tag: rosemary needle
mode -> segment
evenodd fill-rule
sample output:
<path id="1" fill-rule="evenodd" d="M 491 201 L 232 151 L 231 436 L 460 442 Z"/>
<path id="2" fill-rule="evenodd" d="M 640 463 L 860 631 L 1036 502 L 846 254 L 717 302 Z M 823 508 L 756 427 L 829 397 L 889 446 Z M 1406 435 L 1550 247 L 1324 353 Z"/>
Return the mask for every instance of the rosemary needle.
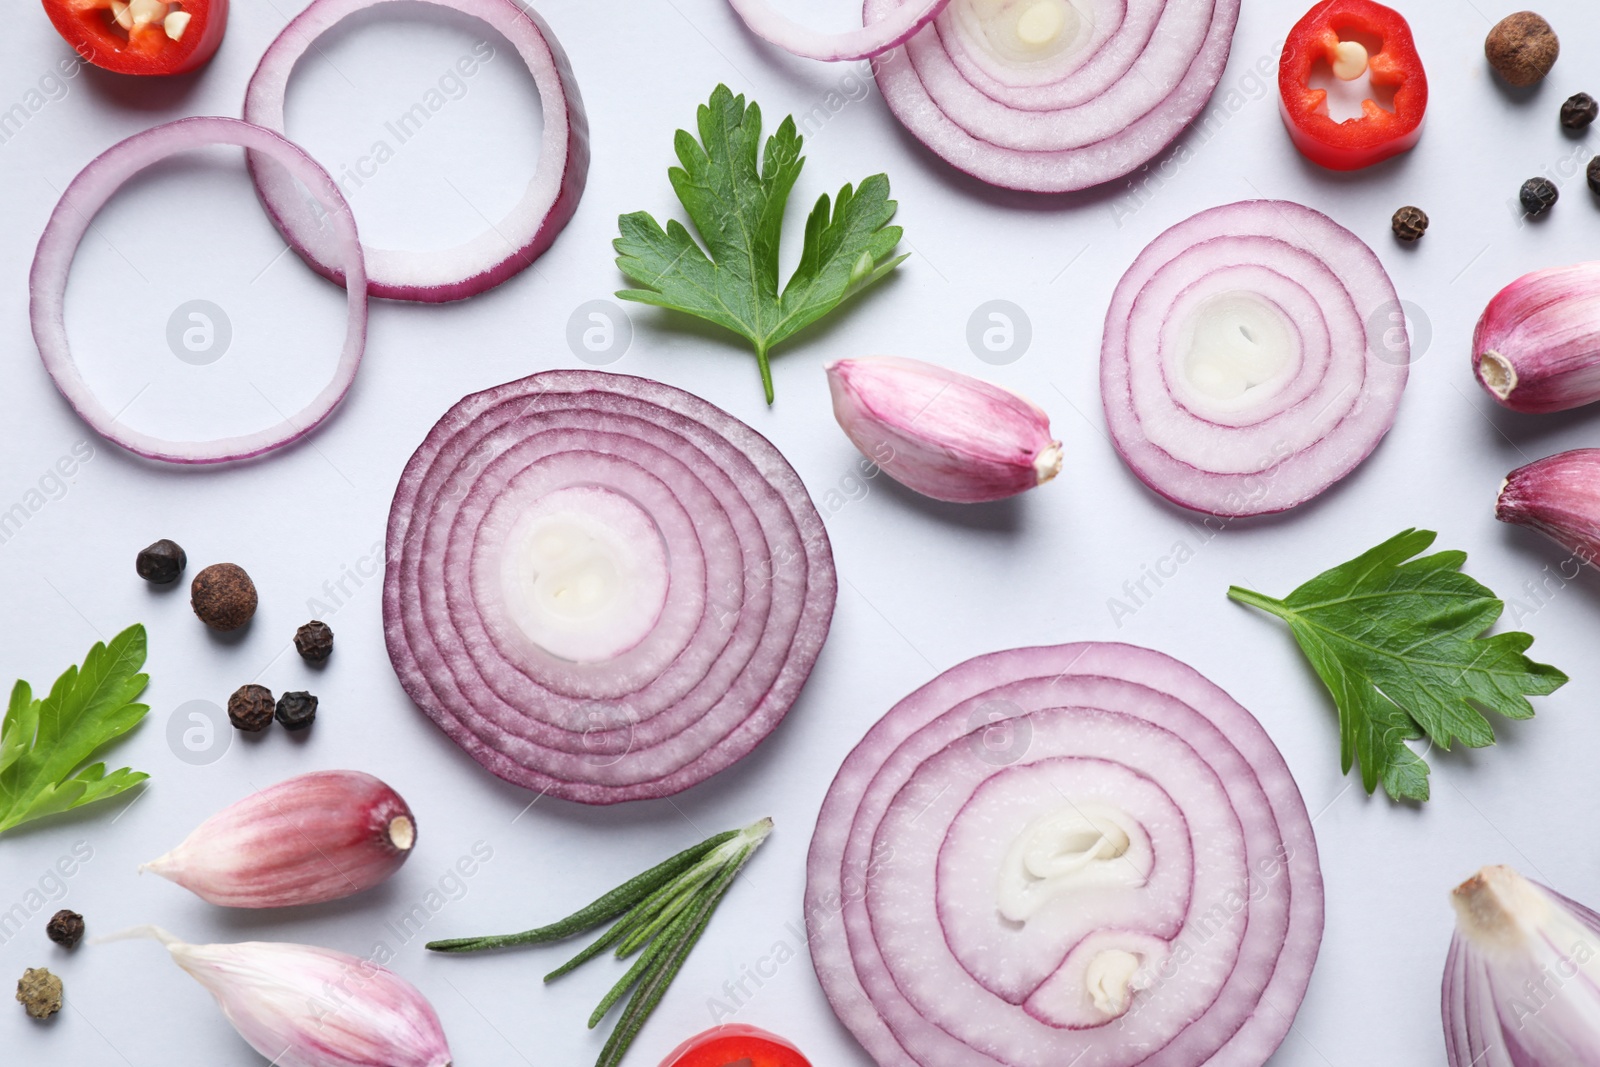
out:
<path id="1" fill-rule="evenodd" d="M 559 922 L 514 934 L 462 938 L 427 943 L 428 950 L 463 953 L 564 940 L 616 919 L 605 933 L 544 979 L 548 983 L 614 947 L 618 959 L 641 953 L 621 979 L 609 990 L 587 1022 L 594 1029 L 625 996 L 629 999 L 597 1062 L 597 1067 L 616 1067 L 678 973 L 736 877 L 772 829 L 772 819 L 764 819 L 742 830 L 718 834 L 672 857 L 600 897 L 591 904 Z"/>

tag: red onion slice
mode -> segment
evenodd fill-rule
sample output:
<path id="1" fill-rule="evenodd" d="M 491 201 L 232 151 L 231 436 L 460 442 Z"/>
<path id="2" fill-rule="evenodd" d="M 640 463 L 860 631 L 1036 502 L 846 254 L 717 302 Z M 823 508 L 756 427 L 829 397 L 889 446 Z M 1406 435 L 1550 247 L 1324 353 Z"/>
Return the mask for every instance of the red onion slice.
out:
<path id="1" fill-rule="evenodd" d="M 279 448 L 309 434 L 341 401 L 351 385 L 364 352 L 367 318 L 367 277 L 353 214 L 333 179 L 312 157 L 277 133 L 233 118 L 193 116 L 155 127 L 120 142 L 91 162 L 69 185 L 44 228 L 30 275 L 30 314 L 34 336 L 46 370 L 74 410 L 100 435 L 135 454 L 172 463 L 195 464 L 241 460 Z M 99 399 L 82 376 L 71 353 L 64 318 L 65 293 L 73 259 L 96 214 L 129 178 L 155 163 L 177 153 L 217 145 L 238 146 L 278 164 L 284 173 L 303 185 L 320 206 L 327 223 L 322 235 L 330 258 L 347 278 L 347 336 L 332 378 L 302 411 L 256 433 L 198 442 L 165 439 L 126 427 Z"/>
<path id="2" fill-rule="evenodd" d="M 815 968 L 834 1010 L 881 1067 L 1133 1067 L 1260 1067 L 1284 1039 L 1309 981 L 1323 930 L 1323 891 L 1315 841 L 1301 795 L 1275 746 L 1251 714 L 1192 669 L 1160 653 L 1126 645 L 1084 644 L 1016 650 L 980 657 L 946 672 L 895 706 L 848 756 L 825 800 L 808 860 L 806 914 Z"/>
<path id="3" fill-rule="evenodd" d="M 764 0 L 729 0 L 730 5 L 751 32 L 774 45 L 801 57 L 825 61 L 861 60 L 875 57 L 907 41 L 944 10 L 951 0 L 911 0 L 879 21 L 858 30 L 834 34 L 813 31 L 792 21 Z"/>
<path id="4" fill-rule="evenodd" d="M 547 250 L 575 212 L 586 182 L 589 157 L 587 121 L 569 62 L 546 23 L 535 12 L 511 0 L 425 0 L 480 19 L 505 37 L 525 62 L 539 92 L 544 124 L 537 168 L 520 202 L 485 232 L 463 245 L 444 250 L 412 251 L 368 248 L 364 251 L 374 296 L 425 302 L 443 302 L 469 297 L 495 286 L 525 269 Z M 321 36 L 347 16 L 394 0 L 314 0 L 269 46 L 247 88 L 244 119 L 281 133 L 285 130 L 284 100 L 292 69 Z M 318 214 L 300 193 L 290 175 L 267 158 L 250 155 L 251 168 L 262 203 L 287 242 L 319 273 L 342 283 L 340 260 L 319 224 Z"/>
<path id="5" fill-rule="evenodd" d="M 443 730 L 484 766 L 509 781 L 575 801 L 599 804 L 670 795 L 696 784 L 748 754 L 786 715 L 817 658 L 831 619 L 837 586 L 826 532 L 796 473 L 768 441 L 731 415 L 687 393 L 655 382 L 597 371 L 553 371 L 466 397 L 442 418 L 406 466 L 389 522 L 384 608 L 390 658 L 406 691 Z"/>
<path id="6" fill-rule="evenodd" d="M 1319 212 L 1285 201 L 1250 201 L 1207 210 L 1169 229 L 1144 250 L 1120 282 L 1108 311 L 1101 360 L 1102 399 L 1112 442 L 1134 473 L 1156 492 L 1179 505 L 1223 517 L 1285 511 L 1325 491 L 1367 457 L 1393 424 L 1408 375 L 1409 343 L 1403 335 L 1377 352 L 1368 341 L 1375 324 L 1386 328 L 1402 306 L 1380 261 L 1360 239 Z"/>
<path id="7" fill-rule="evenodd" d="M 952 165 L 990 184 L 1027 191 L 1058 192 L 1078 190 L 1109 182 L 1140 167 L 1173 142 L 1205 106 L 1220 79 L 1230 51 L 1241 0 L 1093 0 L 1091 13 L 1069 0 L 954 0 L 926 30 L 874 66 L 878 84 L 891 110 L 916 137 Z M 900 17 L 909 0 L 864 0 L 867 25 Z"/>

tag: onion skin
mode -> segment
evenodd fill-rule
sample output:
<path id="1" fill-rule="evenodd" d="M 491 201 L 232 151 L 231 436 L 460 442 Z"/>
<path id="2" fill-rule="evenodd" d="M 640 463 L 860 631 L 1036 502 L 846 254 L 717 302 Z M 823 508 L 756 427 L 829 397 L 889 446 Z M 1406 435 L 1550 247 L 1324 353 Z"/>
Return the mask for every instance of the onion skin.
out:
<path id="1" fill-rule="evenodd" d="M 992 384 L 934 365 L 898 357 L 840 360 L 826 367 L 836 419 L 857 448 L 894 479 L 933 499 L 958 503 L 988 502 L 1015 496 L 1056 477 L 1062 462 L 1061 443 L 1051 436 L 1048 415 L 1026 399 Z"/>
<path id="2" fill-rule="evenodd" d="M 1504 288 L 1491 300 L 1478 322 L 1473 342 L 1474 374 L 1487 393 L 1500 405 L 1517 412 L 1534 414 L 1567 410 L 1600 401 L 1600 262 L 1588 262 L 1529 273 Z"/>
<path id="3" fill-rule="evenodd" d="M 1596 1064 L 1600 1037 L 1600 914 L 1504 866 L 1489 866 L 1456 888 L 1451 897 L 1458 919 L 1442 981 L 1441 1006 L 1449 1067 L 1580 1067 Z"/>
<path id="4" fill-rule="evenodd" d="M 298 776 L 256 793 L 217 813 L 198 827 L 179 846 L 142 867 L 182 886 L 216 906 L 256 909 L 314 904 L 346 897 L 375 886 L 395 873 L 410 855 L 416 840 L 416 821 L 406 803 L 392 788 L 373 776 L 356 771 L 326 771 Z"/>
<path id="5" fill-rule="evenodd" d="M 1600 449 L 1573 450 L 1540 460 L 1517 469 L 1508 476 L 1497 501 L 1495 516 L 1500 521 L 1533 529 L 1545 535 L 1586 563 L 1600 557 Z"/>

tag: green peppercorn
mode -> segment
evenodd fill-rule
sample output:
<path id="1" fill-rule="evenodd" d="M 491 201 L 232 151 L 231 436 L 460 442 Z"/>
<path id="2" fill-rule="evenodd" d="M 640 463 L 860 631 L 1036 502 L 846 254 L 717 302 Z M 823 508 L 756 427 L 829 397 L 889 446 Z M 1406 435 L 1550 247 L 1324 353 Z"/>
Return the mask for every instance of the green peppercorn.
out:
<path id="1" fill-rule="evenodd" d="M 305 691 L 285 692 L 276 703 L 276 719 L 287 729 L 293 731 L 303 730 L 311 726 L 315 719 L 318 706 L 318 698 Z"/>
<path id="2" fill-rule="evenodd" d="M 1429 219 L 1425 212 L 1415 206 L 1405 206 L 1396 211 L 1392 220 L 1392 230 L 1396 237 L 1403 242 L 1411 243 L 1420 239 L 1428 229 Z"/>
<path id="3" fill-rule="evenodd" d="M 63 1005 L 63 986 L 60 979 L 45 968 L 28 968 L 17 985 L 16 1000 L 21 1003 L 29 1017 L 38 1020 L 45 1019 L 59 1012 Z"/>
<path id="4" fill-rule="evenodd" d="M 293 639 L 297 652 L 307 663 L 320 664 L 326 661 L 331 653 L 333 645 L 333 632 L 327 624 L 319 620 L 313 620 L 299 627 Z"/>
<path id="5" fill-rule="evenodd" d="M 274 718 L 275 704 L 271 691 L 266 687 L 256 684 L 246 684 L 238 689 L 230 696 L 227 707 L 229 719 L 233 726 L 241 731 L 258 732 L 267 728 Z"/>
<path id="6" fill-rule="evenodd" d="M 1600 114 L 1600 105 L 1590 94 L 1579 92 L 1563 103 L 1560 114 L 1561 125 L 1568 130 L 1583 130 L 1593 123 Z"/>
<path id="7" fill-rule="evenodd" d="M 1544 177 L 1535 177 L 1524 183 L 1520 191 L 1520 202 L 1528 215 L 1536 217 L 1541 215 L 1556 203 L 1559 197 L 1559 191 L 1555 185 Z"/>
<path id="8" fill-rule="evenodd" d="M 141 551 L 136 558 L 136 571 L 141 578 L 153 584 L 168 584 L 176 580 L 185 568 L 187 561 L 185 552 L 178 544 L 168 539 L 160 539 Z"/>

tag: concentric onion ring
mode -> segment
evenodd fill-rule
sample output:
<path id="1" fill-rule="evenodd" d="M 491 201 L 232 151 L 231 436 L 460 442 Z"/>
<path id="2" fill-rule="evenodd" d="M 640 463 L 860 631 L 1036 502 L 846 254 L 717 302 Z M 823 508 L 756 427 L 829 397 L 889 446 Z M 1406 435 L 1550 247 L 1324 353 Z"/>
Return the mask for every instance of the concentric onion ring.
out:
<path id="1" fill-rule="evenodd" d="M 1359 238 L 1317 211 L 1284 201 L 1250 201 L 1207 210 L 1169 229 L 1143 251 L 1120 282 L 1108 311 L 1101 360 L 1102 399 L 1112 440 L 1131 470 L 1153 490 L 1179 505 L 1221 516 L 1260 515 L 1292 508 L 1324 491 L 1366 459 L 1393 423 L 1408 375 L 1409 342 L 1403 330 L 1390 329 L 1402 306 L 1376 255 Z M 1386 343 L 1374 347 L 1369 338 L 1381 329 Z"/>
<path id="2" fill-rule="evenodd" d="M 384 608 L 390 658 L 410 697 L 469 754 L 503 779 L 567 799 L 597 804 L 670 795 L 696 784 L 747 754 L 777 725 L 797 697 L 827 634 L 837 590 L 827 533 L 797 474 L 767 440 L 731 415 L 683 391 L 642 379 L 596 371 L 550 371 L 466 397 L 443 417 L 408 463 L 393 502 L 388 531 Z"/>
<path id="3" fill-rule="evenodd" d="M 1323 893 L 1315 840 L 1302 798 L 1277 749 L 1251 714 L 1192 669 L 1160 653 L 1125 645 L 1095 643 L 1008 651 L 973 659 L 943 674 L 895 706 L 847 757 L 824 803 L 809 856 L 806 913 L 815 968 L 834 1010 L 881 1067 L 1199 1067 L 1260 1067 L 1284 1039 L 1307 986 L 1323 932 Z"/>
<path id="4" fill-rule="evenodd" d="M 47 372 L 76 412 L 103 437 L 138 455 L 174 463 L 197 464 L 245 459 L 286 445 L 310 433 L 338 405 L 350 387 L 364 351 L 367 319 L 366 275 L 354 218 L 334 180 L 313 158 L 275 132 L 228 117 L 192 117 L 164 124 L 127 138 L 95 159 L 70 183 L 43 231 L 30 275 L 30 315 L 34 336 Z M 303 410 L 260 432 L 202 442 L 173 441 L 127 428 L 95 395 L 76 366 L 66 333 L 64 313 L 65 293 L 73 259 L 96 214 L 131 176 L 176 153 L 215 145 L 234 145 L 275 161 L 285 174 L 302 183 L 321 206 L 329 223 L 325 238 L 330 259 L 347 277 L 347 331 L 342 353 L 331 379 Z"/>
<path id="5" fill-rule="evenodd" d="M 1221 77 L 1229 55 L 1241 0 L 1093 0 L 1087 5 L 1066 0 L 954 0 L 929 27 L 875 65 L 876 79 L 891 110 L 918 139 L 955 167 L 993 185 L 1036 192 L 1074 191 L 1105 183 L 1137 169 L 1174 141 L 1205 106 Z M 867 25 L 895 17 L 898 8 L 914 0 L 865 0 L 864 19 Z"/>
<path id="6" fill-rule="evenodd" d="M 544 126 L 537 168 L 521 201 L 489 229 L 465 244 L 441 251 L 408 251 L 367 248 L 365 254 L 373 296 L 435 303 L 465 298 L 493 287 L 525 269 L 547 250 L 574 214 L 586 182 L 589 157 L 587 121 L 568 60 L 546 23 L 534 12 L 512 0 L 424 0 L 478 18 L 499 32 L 514 46 L 532 74 L 540 97 Z M 284 104 L 288 81 L 296 63 L 322 35 L 347 16 L 393 0 L 314 0 L 269 46 L 248 86 L 244 119 L 281 133 L 285 131 Z M 343 275 L 313 208 L 301 195 L 290 176 L 266 158 L 250 155 L 251 168 L 261 200 L 285 240 L 319 273 L 342 283 Z"/>
<path id="7" fill-rule="evenodd" d="M 949 4 L 951 0 L 916 0 L 891 13 L 877 23 L 852 31 L 840 33 L 822 33 L 799 25 L 772 6 L 768 0 L 729 0 L 730 5 L 753 34 L 798 56 L 825 61 L 859 60 L 875 57 L 903 43 L 919 31 Z"/>

